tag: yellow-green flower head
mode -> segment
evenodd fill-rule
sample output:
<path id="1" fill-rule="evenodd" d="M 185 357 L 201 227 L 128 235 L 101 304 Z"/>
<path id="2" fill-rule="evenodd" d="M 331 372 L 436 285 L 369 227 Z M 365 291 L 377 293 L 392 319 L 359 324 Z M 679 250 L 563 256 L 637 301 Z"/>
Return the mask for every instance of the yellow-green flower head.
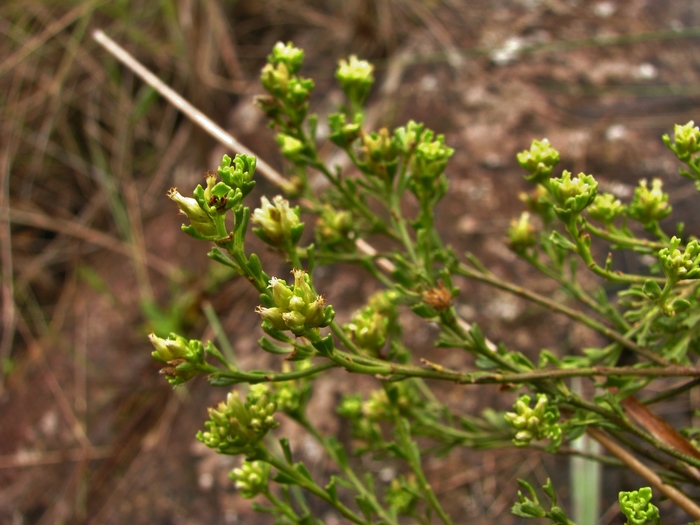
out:
<path id="1" fill-rule="evenodd" d="M 274 245 L 281 246 L 292 239 L 293 231 L 301 224 L 297 210 L 290 208 L 289 202 L 281 196 L 277 195 L 271 203 L 264 195 L 261 199 L 261 208 L 255 209 L 252 215 L 252 219 L 260 226 L 261 231 L 269 242 Z"/>
<path id="2" fill-rule="evenodd" d="M 334 312 L 330 306 L 326 306 L 324 296 L 315 293 L 309 283 L 309 277 L 305 271 L 298 269 L 292 270 L 296 281 L 292 287 L 288 286 L 284 280 L 273 277 L 270 281 L 268 288 L 272 290 L 273 301 L 275 306 L 268 308 L 259 305 L 255 310 L 277 330 L 289 330 L 296 335 L 302 335 L 308 330 L 328 326 L 334 317 Z"/>
<path id="3" fill-rule="evenodd" d="M 620 215 L 625 211 L 625 206 L 613 195 L 609 193 L 604 193 L 596 196 L 592 205 L 591 205 L 586 209 L 591 218 L 602 222 L 609 225 Z"/>
<path id="4" fill-rule="evenodd" d="M 526 446 L 534 439 L 550 438 L 557 447 L 562 441 L 562 432 L 558 422 L 560 414 L 556 406 L 550 405 L 546 394 L 538 394 L 534 409 L 530 407 L 531 398 L 527 395 L 520 396 L 514 405 L 515 412 L 504 413 L 504 418 L 516 431 L 513 441 L 516 446 Z"/>
<path id="5" fill-rule="evenodd" d="M 700 244 L 695 240 L 690 241 L 682 252 L 679 248 L 681 240 L 675 236 L 671 238 L 669 248 L 664 248 L 659 251 L 659 258 L 665 273 L 669 277 L 673 279 L 688 279 L 700 277 Z"/>
<path id="6" fill-rule="evenodd" d="M 201 208 L 197 201 L 193 198 L 183 196 L 178 192 L 177 188 L 172 188 L 168 191 L 167 196 L 176 203 L 182 214 L 187 216 L 191 225 L 197 233 L 203 237 L 210 238 L 218 238 L 216 225 L 214 221 L 206 211 Z"/>
<path id="7" fill-rule="evenodd" d="M 364 60 L 359 60 L 356 55 L 351 55 L 348 60 L 340 59 L 336 73 L 336 77 L 347 97 L 352 101 L 358 104 L 362 103 L 368 94 L 374 82 L 373 71 L 375 66 Z"/>
<path id="8" fill-rule="evenodd" d="M 341 243 L 353 238 L 352 224 L 352 215 L 347 210 L 339 211 L 327 204 L 325 204 L 317 221 L 315 230 L 317 239 L 320 243 L 331 244 Z"/>
<path id="9" fill-rule="evenodd" d="M 664 219 L 671 213 L 672 209 L 668 202 L 670 196 L 662 190 L 663 184 L 660 178 L 653 179 L 651 188 L 649 188 L 646 179 L 641 179 L 638 187 L 636 188 L 634 197 L 628 208 L 628 215 L 644 224 L 646 224 Z"/>
<path id="10" fill-rule="evenodd" d="M 172 333 L 169 338 L 165 339 L 159 337 L 152 333 L 147 337 L 156 350 L 152 354 L 153 358 L 164 363 L 168 363 L 175 360 L 185 358 L 188 354 L 189 347 L 185 339 Z"/>
<path id="11" fill-rule="evenodd" d="M 264 66 L 261 72 L 261 82 L 268 92 L 278 97 L 283 97 L 289 91 L 290 76 L 291 76 L 287 66 L 282 62 L 275 64 L 268 64 Z"/>
<path id="12" fill-rule="evenodd" d="M 695 124 L 692 120 L 684 125 L 680 125 L 676 124 L 674 128 L 674 142 L 672 144 L 668 135 L 664 135 L 663 140 L 667 145 L 676 155 L 681 161 L 685 162 L 689 161 L 692 155 L 700 150 L 700 129 Z"/>
<path id="13" fill-rule="evenodd" d="M 530 149 L 523 151 L 517 154 L 517 159 L 520 165 L 531 174 L 527 179 L 533 181 L 542 181 L 550 176 L 553 168 L 559 163 L 560 157 L 559 152 L 551 146 L 549 140 L 545 138 L 541 141 L 534 140 Z"/>
<path id="14" fill-rule="evenodd" d="M 266 433 L 280 424 L 274 420 L 275 404 L 270 399 L 266 386 L 262 385 L 266 390 L 251 390 L 244 403 L 235 390 L 229 393 L 225 401 L 220 402 L 216 408 L 209 408 L 209 420 L 205 424 L 206 431 L 197 433 L 197 439 L 209 447 L 215 449 L 223 454 L 250 454 L 258 442 L 263 439 Z"/>
<path id="15" fill-rule="evenodd" d="M 286 44 L 278 41 L 273 48 L 272 52 L 267 58 L 269 64 L 277 65 L 278 64 L 284 64 L 289 73 L 293 75 L 299 72 L 303 63 L 304 55 L 304 50 L 297 48 L 290 41 Z"/>
<path id="16" fill-rule="evenodd" d="M 523 212 L 518 220 L 514 219 L 511 221 L 511 225 L 508 231 L 508 236 L 511 248 L 516 252 L 519 253 L 536 244 L 537 243 L 537 239 L 535 227 L 530 222 L 530 212 Z"/>
<path id="17" fill-rule="evenodd" d="M 299 140 L 283 133 L 278 133 L 276 137 L 277 144 L 279 144 L 281 153 L 289 160 L 295 163 L 303 162 L 304 144 Z"/>
<path id="18" fill-rule="evenodd" d="M 579 213 L 593 202 L 597 194 L 598 183 L 592 176 L 581 173 L 572 179 L 570 171 L 563 170 L 561 178 L 551 178 L 551 191 L 553 196 L 561 208 L 575 213 Z"/>
<path id="19" fill-rule="evenodd" d="M 350 322 L 345 327 L 353 336 L 355 341 L 360 348 L 376 355 L 385 345 L 387 337 L 389 318 L 376 311 L 370 306 L 356 313 Z"/>

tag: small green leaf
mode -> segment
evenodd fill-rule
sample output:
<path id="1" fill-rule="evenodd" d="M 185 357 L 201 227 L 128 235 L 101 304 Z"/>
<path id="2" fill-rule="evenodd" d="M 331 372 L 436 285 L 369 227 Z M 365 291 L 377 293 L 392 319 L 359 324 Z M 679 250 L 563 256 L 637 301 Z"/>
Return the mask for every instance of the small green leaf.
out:
<path id="1" fill-rule="evenodd" d="M 646 280 L 643 286 L 643 290 L 646 296 L 653 300 L 657 300 L 661 295 L 662 291 L 659 285 L 656 281 L 650 279 Z"/>
<path id="2" fill-rule="evenodd" d="M 556 231 L 553 231 L 549 238 L 550 241 L 557 246 L 566 250 L 572 251 L 576 251 L 576 246 L 569 240 Z"/>

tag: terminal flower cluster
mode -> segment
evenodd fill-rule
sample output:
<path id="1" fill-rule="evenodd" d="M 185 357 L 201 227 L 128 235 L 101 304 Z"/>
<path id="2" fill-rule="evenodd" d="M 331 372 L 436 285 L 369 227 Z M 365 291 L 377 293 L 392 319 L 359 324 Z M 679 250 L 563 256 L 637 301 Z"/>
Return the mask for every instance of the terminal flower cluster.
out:
<path id="1" fill-rule="evenodd" d="M 284 280 L 273 277 L 268 284 L 272 294 L 273 307 L 258 306 L 256 310 L 273 328 L 284 331 L 289 330 L 295 335 L 300 336 L 311 330 L 327 326 L 331 323 L 335 315 L 332 306 L 326 306 L 324 296 L 316 294 L 311 287 L 308 274 L 299 268 L 293 271 L 295 279 L 294 285 L 288 286 Z"/>
<path id="2" fill-rule="evenodd" d="M 556 447 L 562 442 L 562 432 L 559 422 L 559 411 L 556 405 L 550 403 L 546 394 L 538 394 L 534 409 L 530 407 L 531 399 L 529 395 L 521 395 L 514 405 L 515 412 L 505 413 L 504 418 L 516 431 L 513 443 L 517 446 L 527 446 L 532 440 L 547 439 L 552 440 L 552 446 Z"/>
<path id="3" fill-rule="evenodd" d="M 197 438 L 206 445 L 222 454 L 234 455 L 241 454 L 253 455 L 257 444 L 262 440 L 269 430 L 276 428 L 279 424 L 274 418 L 276 407 L 270 396 L 266 384 L 252 385 L 245 402 L 241 400 L 237 391 L 230 392 L 225 401 L 220 402 L 216 408 L 209 408 L 209 420 L 205 424 L 206 431 L 197 433 Z"/>

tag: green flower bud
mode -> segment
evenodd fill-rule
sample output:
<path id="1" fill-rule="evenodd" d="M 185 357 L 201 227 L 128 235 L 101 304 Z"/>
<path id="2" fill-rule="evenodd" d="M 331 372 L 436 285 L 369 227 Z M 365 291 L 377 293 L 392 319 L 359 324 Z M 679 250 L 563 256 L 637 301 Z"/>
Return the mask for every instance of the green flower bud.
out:
<path id="1" fill-rule="evenodd" d="M 294 74 L 298 73 L 302 65 L 304 57 L 304 50 L 297 48 L 289 41 L 286 45 L 281 42 L 277 42 L 273 48 L 272 53 L 267 57 L 268 63 L 274 65 L 283 64 L 290 74 Z"/>
<path id="2" fill-rule="evenodd" d="M 261 208 L 255 209 L 252 215 L 252 219 L 261 227 L 254 231 L 265 241 L 274 246 L 281 247 L 287 247 L 296 245 L 303 229 L 303 223 L 300 222 L 298 208 L 290 208 L 288 201 L 281 196 L 274 197 L 272 204 L 264 195 L 261 199 Z"/>
<path id="3" fill-rule="evenodd" d="M 246 461 L 242 463 L 241 467 L 233 469 L 229 474 L 229 478 L 234 482 L 236 488 L 244 498 L 249 499 L 267 491 L 270 468 L 269 464 L 259 461 Z"/>
<path id="4" fill-rule="evenodd" d="M 553 447 L 558 447 L 562 439 L 562 431 L 558 423 L 560 415 L 558 408 L 554 405 L 550 405 L 546 394 L 538 394 L 535 408 L 530 408 L 531 397 L 527 395 L 520 396 L 514 405 L 515 412 L 504 413 L 504 418 L 516 431 L 513 443 L 517 446 L 526 446 L 534 439 L 551 439 Z"/>
<path id="5" fill-rule="evenodd" d="M 663 185 L 662 180 L 657 178 L 652 180 L 652 187 L 649 188 L 645 179 L 640 180 L 640 185 L 636 188 L 634 197 L 628 208 L 628 215 L 645 225 L 662 220 L 670 214 L 672 209 L 668 203 L 669 195 L 661 190 Z"/>
<path id="6" fill-rule="evenodd" d="M 352 123 L 348 123 L 346 115 L 341 113 L 330 114 L 328 120 L 330 131 L 329 139 L 335 144 L 342 148 L 348 148 L 360 135 L 362 120 L 362 113 L 357 113 Z"/>
<path id="7" fill-rule="evenodd" d="M 426 130 L 422 135 L 415 151 L 411 166 L 414 177 L 433 180 L 440 176 L 443 173 L 449 159 L 454 154 L 454 150 L 444 144 L 444 135 L 440 134 L 435 137 L 434 132 L 430 130 Z"/>
<path id="8" fill-rule="evenodd" d="M 203 238 L 213 240 L 219 238 L 217 227 L 212 217 L 206 211 L 202 209 L 197 201 L 193 198 L 183 196 L 178 192 L 177 188 L 172 188 L 168 191 L 167 196 L 176 203 L 182 214 L 187 216 L 195 233 Z"/>
<path id="9" fill-rule="evenodd" d="M 377 421 L 390 418 L 392 413 L 392 408 L 389 399 L 385 390 L 374 390 L 371 394 L 368 400 L 363 403 L 362 413 L 365 418 L 373 421 Z"/>
<path id="10" fill-rule="evenodd" d="M 344 326 L 345 330 L 351 333 L 357 345 L 362 349 L 376 356 L 380 350 L 385 346 L 387 335 L 389 319 L 370 307 L 368 307 L 355 314 L 350 322 Z"/>
<path id="11" fill-rule="evenodd" d="M 626 516 L 628 525 L 660 525 L 659 509 L 651 503 L 652 491 L 650 487 L 644 487 L 636 491 L 620 491 L 618 497 L 621 512 Z"/>
<path id="12" fill-rule="evenodd" d="M 669 247 L 661 249 L 658 255 L 663 269 L 668 278 L 673 280 L 690 279 L 695 279 L 700 277 L 700 245 L 697 240 L 691 240 L 686 246 L 683 252 L 679 249 L 681 240 L 674 236 L 670 241 Z"/>
<path id="13" fill-rule="evenodd" d="M 614 220 L 625 211 L 625 206 L 613 195 L 609 193 L 596 195 L 596 196 L 592 204 L 587 208 L 588 215 L 594 219 L 604 223 L 607 225 L 611 225 Z"/>
<path id="14" fill-rule="evenodd" d="M 406 125 L 395 129 L 394 134 L 395 143 L 398 149 L 405 155 L 411 155 L 419 142 L 425 128 L 424 124 L 419 124 L 412 120 Z"/>
<path id="15" fill-rule="evenodd" d="M 363 406 L 362 398 L 360 394 L 350 394 L 348 395 L 344 395 L 340 404 L 337 409 L 338 414 L 349 419 L 358 419 L 362 416 Z"/>
<path id="16" fill-rule="evenodd" d="M 414 475 L 407 478 L 403 476 L 392 479 L 385 496 L 385 500 L 389 507 L 395 510 L 398 515 L 407 515 L 412 513 L 419 500 L 420 489 Z"/>
<path id="17" fill-rule="evenodd" d="M 161 338 L 152 333 L 147 337 L 156 350 L 151 353 L 153 358 L 163 363 L 168 363 L 174 360 L 185 358 L 189 353 L 189 347 L 186 339 L 173 333 L 166 339 Z"/>
<path id="18" fill-rule="evenodd" d="M 354 240 L 353 224 L 351 212 L 345 211 L 338 211 L 328 204 L 324 205 L 316 224 L 315 232 L 318 243 L 331 246 L 348 242 Z"/>
<path id="19" fill-rule="evenodd" d="M 277 65 L 269 64 L 265 65 L 261 72 L 261 82 L 266 90 L 273 95 L 280 98 L 284 98 L 289 89 L 290 72 L 284 63 L 278 63 Z"/>
<path id="20" fill-rule="evenodd" d="M 674 128 L 674 142 L 672 143 L 667 133 L 663 137 L 664 143 L 675 153 L 679 160 L 686 162 L 690 160 L 692 155 L 700 150 L 700 130 L 692 120 L 684 125 L 680 125 L 676 124 Z"/>
<path id="21" fill-rule="evenodd" d="M 363 162 L 366 167 L 367 173 L 385 179 L 392 179 L 397 169 L 398 161 L 398 152 L 387 128 L 382 128 L 378 133 L 376 132 L 369 134 L 365 133 L 361 133 L 362 142 Z"/>
<path id="22" fill-rule="evenodd" d="M 541 141 L 533 141 L 530 150 L 523 151 L 517 154 L 517 159 L 520 165 L 531 174 L 525 177 L 528 180 L 534 182 L 542 182 L 551 176 L 552 169 L 559 163 L 560 157 L 559 152 L 551 146 L 550 142 L 546 138 Z"/>
<path id="23" fill-rule="evenodd" d="M 572 179 L 570 171 L 564 170 L 560 178 L 554 178 L 550 179 L 552 196 L 559 205 L 561 209 L 577 214 L 582 211 L 593 202 L 596 196 L 598 184 L 592 176 L 581 173 Z"/>
<path id="24" fill-rule="evenodd" d="M 514 219 L 511 221 L 511 225 L 508 231 L 508 236 L 511 249 L 517 253 L 522 253 L 529 248 L 537 244 L 537 239 L 535 227 L 530 222 L 530 212 L 523 212 L 518 220 Z"/>
<path id="25" fill-rule="evenodd" d="M 523 192 L 519 194 L 519 198 L 527 207 L 531 212 L 537 215 L 547 224 L 555 218 L 554 207 L 547 191 L 542 185 L 537 185 L 533 190 L 527 193 Z"/>
<path id="26" fill-rule="evenodd" d="M 269 396 L 266 385 L 254 385 L 247 397 L 245 403 L 241 400 L 237 392 L 233 391 L 229 393 L 226 400 L 218 404 L 216 408 L 209 408 L 209 420 L 205 424 L 206 431 L 197 433 L 197 439 L 209 447 L 215 449 L 220 453 L 232 455 L 253 453 L 256 445 L 263 439 L 267 432 L 279 425 L 274 419 L 275 405 Z"/>
<path id="27" fill-rule="evenodd" d="M 358 105 L 362 104 L 369 93 L 374 82 L 373 71 L 375 66 L 364 60 L 358 60 L 357 56 L 353 55 L 347 60 L 341 58 L 336 73 L 336 77 L 349 100 Z"/>
<path id="28" fill-rule="evenodd" d="M 303 143 L 297 139 L 283 133 L 277 133 L 276 140 L 280 147 L 281 153 L 289 160 L 297 164 L 304 162 L 303 154 L 305 148 Z"/>

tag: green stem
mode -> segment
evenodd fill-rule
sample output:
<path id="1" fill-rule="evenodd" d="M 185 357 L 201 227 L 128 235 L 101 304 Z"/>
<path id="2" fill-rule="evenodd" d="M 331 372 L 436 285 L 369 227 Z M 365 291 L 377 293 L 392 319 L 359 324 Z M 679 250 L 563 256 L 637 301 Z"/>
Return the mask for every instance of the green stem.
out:
<path id="1" fill-rule="evenodd" d="M 640 346 L 638 344 L 592 318 L 582 312 L 561 304 L 541 295 L 516 285 L 501 280 L 491 274 L 485 274 L 461 264 L 456 270 L 459 274 L 491 285 L 495 287 L 527 299 L 534 303 L 564 315 L 596 331 L 638 354 L 659 365 L 669 365 L 668 361 L 664 360 L 647 349 Z"/>
<path id="2" fill-rule="evenodd" d="M 360 495 L 365 497 L 372 505 L 376 514 L 382 518 L 388 524 L 396 524 L 397 522 L 389 515 L 376 498 L 375 494 L 366 487 L 351 468 L 346 464 L 337 460 L 333 449 L 328 442 L 308 420 L 305 414 L 301 414 L 296 420 L 301 426 L 311 434 L 318 443 L 322 445 L 326 452 L 334 461 L 346 477 L 352 484 Z"/>
<path id="3" fill-rule="evenodd" d="M 293 480 L 295 484 L 318 497 L 334 507 L 342 515 L 353 523 L 361 525 L 371 525 L 371 523 L 359 516 L 347 507 L 341 502 L 333 499 L 329 493 L 307 477 L 302 475 L 291 466 L 270 454 L 264 446 L 259 446 L 256 450 L 255 459 L 263 461 L 269 464 L 273 467 Z"/>

